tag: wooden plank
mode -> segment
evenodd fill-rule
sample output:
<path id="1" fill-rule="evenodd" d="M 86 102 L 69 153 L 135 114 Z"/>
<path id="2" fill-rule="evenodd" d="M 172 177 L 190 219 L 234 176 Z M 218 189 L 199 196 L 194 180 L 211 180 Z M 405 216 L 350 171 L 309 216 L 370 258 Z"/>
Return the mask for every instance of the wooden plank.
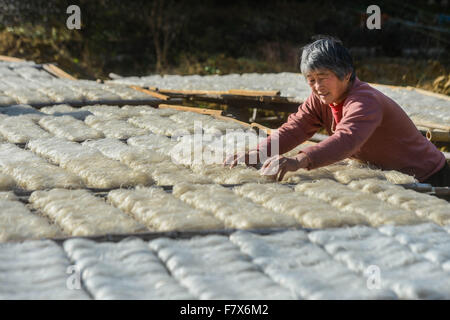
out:
<path id="1" fill-rule="evenodd" d="M 223 110 L 218 110 L 202 108 L 190 107 L 186 106 L 174 105 L 161 104 L 158 106 L 161 110 L 166 108 L 184 111 L 197 112 L 195 113 L 205 114 L 213 116 L 220 116 L 223 114 Z"/>
<path id="2" fill-rule="evenodd" d="M 280 91 L 276 90 L 270 91 L 259 91 L 253 90 L 235 89 L 232 89 L 228 90 L 229 95 L 230 94 L 246 96 L 258 96 L 256 97 L 263 96 L 278 96 L 280 95 Z"/>
<path id="3" fill-rule="evenodd" d="M 170 99 L 170 97 L 166 95 L 142 88 L 142 87 L 131 85 L 130 88 L 131 88 L 138 91 L 142 92 L 154 97 L 162 100 L 166 100 Z"/>
<path id="4" fill-rule="evenodd" d="M 26 60 L 14 57 L 7 56 L 1 55 L 0 54 L 0 59 L 1 61 L 12 62 L 25 62 Z"/>
<path id="5" fill-rule="evenodd" d="M 44 64 L 43 67 L 43 69 L 58 78 L 63 78 L 73 80 L 78 80 L 55 65 L 53 64 Z"/>

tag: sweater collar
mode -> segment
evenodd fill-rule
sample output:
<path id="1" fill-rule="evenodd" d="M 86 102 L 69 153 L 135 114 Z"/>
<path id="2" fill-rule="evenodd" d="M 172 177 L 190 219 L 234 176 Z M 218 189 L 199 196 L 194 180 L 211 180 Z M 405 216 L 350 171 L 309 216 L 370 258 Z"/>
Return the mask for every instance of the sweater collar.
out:
<path id="1" fill-rule="evenodd" d="M 328 105 L 333 109 L 334 109 L 338 110 L 342 108 L 347 98 L 353 90 L 355 88 L 361 85 L 362 83 L 357 76 L 355 79 L 351 85 L 351 86 L 348 91 L 347 94 L 346 98 L 343 99 L 342 102 L 336 105 L 330 104 Z"/>

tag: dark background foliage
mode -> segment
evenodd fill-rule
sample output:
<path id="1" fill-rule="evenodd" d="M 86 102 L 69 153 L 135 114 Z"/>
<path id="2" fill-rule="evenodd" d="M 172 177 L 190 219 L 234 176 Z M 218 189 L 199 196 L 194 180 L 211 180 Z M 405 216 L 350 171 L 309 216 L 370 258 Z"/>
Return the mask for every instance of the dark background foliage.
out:
<path id="1" fill-rule="evenodd" d="M 206 74 L 222 74 L 236 72 L 298 72 L 298 58 L 301 47 L 310 41 L 313 35 L 326 34 L 340 38 L 352 52 L 358 71 L 358 76 L 364 80 L 391 84 L 420 86 L 444 93 L 450 94 L 450 11 L 449 0 L 409 1 L 365 1 L 357 0 L 327 1 L 323 0 L 311 1 L 290 0 L 268 1 L 217 1 L 195 0 L 188 1 L 160 0 L 149 1 L 89 0 L 70 1 L 62 0 L 0 0 L 0 54 L 15 56 L 39 62 L 55 62 L 68 72 L 83 78 L 107 78 L 110 72 L 122 75 L 146 75 L 151 73 Z M 381 30 L 369 30 L 365 24 L 367 18 L 366 9 L 370 4 L 377 4 L 381 9 L 382 17 Z M 81 30 L 68 30 L 66 26 L 67 8 L 72 3 L 81 7 Z"/>

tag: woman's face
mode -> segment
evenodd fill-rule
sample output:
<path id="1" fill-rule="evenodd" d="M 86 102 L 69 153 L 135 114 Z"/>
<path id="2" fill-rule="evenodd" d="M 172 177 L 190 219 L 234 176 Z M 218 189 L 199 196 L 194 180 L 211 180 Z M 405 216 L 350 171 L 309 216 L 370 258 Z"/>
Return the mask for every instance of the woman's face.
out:
<path id="1" fill-rule="evenodd" d="M 335 74 L 335 73 L 327 69 L 320 69 L 318 70 L 310 71 L 306 76 L 307 81 L 312 90 L 320 99 L 322 103 L 327 104 L 337 104 L 344 100 L 347 89 L 349 84 L 350 74 L 346 75 L 342 81 Z"/>

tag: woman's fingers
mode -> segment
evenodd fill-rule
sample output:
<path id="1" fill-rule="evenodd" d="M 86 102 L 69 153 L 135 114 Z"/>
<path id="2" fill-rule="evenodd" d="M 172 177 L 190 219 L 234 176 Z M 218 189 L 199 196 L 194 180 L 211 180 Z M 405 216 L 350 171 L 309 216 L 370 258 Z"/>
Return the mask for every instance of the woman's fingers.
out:
<path id="1" fill-rule="evenodd" d="M 225 166 L 229 165 L 231 169 L 232 168 L 239 164 L 243 163 L 243 164 L 255 166 L 258 165 L 259 158 L 258 155 L 258 151 L 248 151 L 250 152 L 245 152 L 237 153 L 227 157 L 223 164 Z"/>
<path id="2" fill-rule="evenodd" d="M 235 154 L 228 156 L 223 163 L 224 167 L 225 166 L 232 164 L 237 156 L 238 155 Z"/>
<path id="3" fill-rule="evenodd" d="M 237 164 L 244 163 L 246 163 L 245 158 L 246 160 L 246 155 L 245 153 L 243 154 L 237 154 L 237 156 L 231 165 L 230 168 L 234 168 Z"/>
<path id="4" fill-rule="evenodd" d="M 282 181 L 284 177 L 287 172 L 288 171 L 286 167 L 284 166 L 280 171 L 279 175 L 277 180 L 280 181 Z"/>
<path id="5" fill-rule="evenodd" d="M 265 165 L 266 166 L 261 169 L 261 173 L 264 175 L 277 175 L 286 162 L 284 157 L 282 157 L 278 156 L 273 158 L 266 161 Z"/>
<path id="6" fill-rule="evenodd" d="M 262 169 L 264 169 L 271 165 L 274 161 L 279 159 L 281 157 L 277 155 L 278 156 L 274 156 L 267 159 L 264 163 L 262 167 Z"/>
<path id="7" fill-rule="evenodd" d="M 234 168 L 237 164 L 239 160 L 239 156 L 237 156 L 232 162 L 230 166 L 230 168 Z"/>

